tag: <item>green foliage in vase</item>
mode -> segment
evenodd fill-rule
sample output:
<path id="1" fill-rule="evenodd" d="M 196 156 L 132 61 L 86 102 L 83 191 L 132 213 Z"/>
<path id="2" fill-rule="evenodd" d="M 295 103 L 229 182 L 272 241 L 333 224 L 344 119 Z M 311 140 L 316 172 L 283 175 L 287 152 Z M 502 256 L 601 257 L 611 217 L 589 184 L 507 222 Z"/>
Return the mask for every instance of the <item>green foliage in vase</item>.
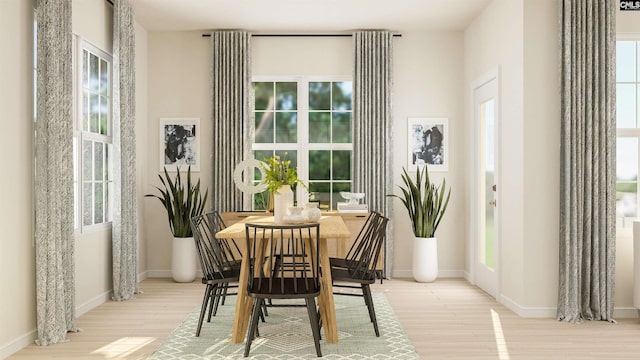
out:
<path id="1" fill-rule="evenodd" d="M 415 236 L 424 238 L 435 237 L 435 232 L 447 208 L 451 193 L 451 189 L 447 190 L 446 200 L 445 197 L 446 180 L 443 179 L 441 186 L 436 186 L 430 182 L 427 166 L 418 169 L 415 182 L 409 176 L 404 166 L 402 178 L 405 186 L 397 186 L 402 190 L 403 196 L 392 194 L 387 196 L 400 198 L 407 210 L 412 223 L 413 232 Z"/>
<path id="2" fill-rule="evenodd" d="M 286 158 L 288 153 L 286 151 L 285 154 L 282 158 L 278 155 L 274 155 L 269 158 L 264 160 L 264 164 L 261 164 L 261 167 L 264 171 L 264 178 L 262 179 L 262 183 L 267 184 L 269 192 L 273 193 L 277 192 L 280 187 L 284 185 L 288 185 L 293 186 L 300 183 L 306 189 L 306 185 L 297 177 L 297 168 L 291 166 L 291 161 Z"/>
<path id="3" fill-rule="evenodd" d="M 177 173 L 174 180 L 170 176 L 165 166 L 164 171 L 164 178 L 161 173 L 159 177 L 165 189 L 155 187 L 162 195 L 150 194 L 146 194 L 145 197 L 154 197 L 160 200 L 166 210 L 171 230 L 174 237 L 193 237 L 190 221 L 191 218 L 202 214 L 208 197 L 208 189 L 203 195 L 200 190 L 200 179 L 194 185 L 191 178 L 190 165 L 187 172 L 187 177 L 186 188 L 181 178 L 180 169 L 177 169 Z"/>

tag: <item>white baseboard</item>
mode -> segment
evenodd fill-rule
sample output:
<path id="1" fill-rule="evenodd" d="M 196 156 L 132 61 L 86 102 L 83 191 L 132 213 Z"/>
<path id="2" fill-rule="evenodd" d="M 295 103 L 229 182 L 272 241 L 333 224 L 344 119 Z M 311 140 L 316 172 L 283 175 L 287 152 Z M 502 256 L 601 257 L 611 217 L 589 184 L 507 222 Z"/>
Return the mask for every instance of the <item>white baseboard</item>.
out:
<path id="1" fill-rule="evenodd" d="M 172 278 L 171 270 L 147 270 L 146 274 L 148 278 Z M 197 270 L 196 275 L 196 279 L 198 279 L 202 277 L 202 272 L 201 270 Z"/>
<path id="2" fill-rule="evenodd" d="M 631 307 L 625 307 L 615 308 L 614 306 L 614 319 L 619 318 L 638 318 L 639 316 L 639 310 L 635 308 Z"/>
<path id="3" fill-rule="evenodd" d="M 148 271 L 141 272 L 143 273 L 138 274 L 137 279 L 138 283 L 139 283 L 148 278 Z"/>
<path id="4" fill-rule="evenodd" d="M 464 270 L 438 270 L 438 278 L 464 278 Z M 392 277 L 397 278 L 412 278 L 413 276 L 412 270 L 392 270 Z"/>
<path id="5" fill-rule="evenodd" d="M 521 305 L 504 295 L 500 295 L 499 302 L 512 311 L 521 317 L 526 318 L 555 318 L 557 309 L 554 307 L 526 307 Z"/>
<path id="6" fill-rule="evenodd" d="M 109 290 L 78 306 L 76 306 L 76 317 L 79 317 L 96 307 L 106 302 L 112 298 L 113 291 Z"/>
<path id="7" fill-rule="evenodd" d="M 0 359 L 5 359 L 19 351 L 25 347 L 30 345 L 34 343 L 37 337 L 37 330 L 33 330 L 5 344 L 0 345 Z"/>

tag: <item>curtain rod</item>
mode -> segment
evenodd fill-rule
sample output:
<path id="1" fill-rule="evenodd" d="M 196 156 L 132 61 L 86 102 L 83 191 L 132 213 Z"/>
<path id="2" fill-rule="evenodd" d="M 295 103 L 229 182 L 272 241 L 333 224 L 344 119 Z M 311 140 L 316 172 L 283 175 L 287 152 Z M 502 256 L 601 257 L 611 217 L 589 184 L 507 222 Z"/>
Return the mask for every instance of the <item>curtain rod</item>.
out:
<path id="1" fill-rule="evenodd" d="M 353 34 L 285 34 L 270 34 L 266 33 L 262 34 L 258 33 L 259 34 L 252 34 L 251 37 L 351 37 Z M 401 37 L 403 34 L 393 34 L 392 37 Z M 202 34 L 202 37 L 210 37 L 211 34 L 204 33 L 206 34 Z"/>

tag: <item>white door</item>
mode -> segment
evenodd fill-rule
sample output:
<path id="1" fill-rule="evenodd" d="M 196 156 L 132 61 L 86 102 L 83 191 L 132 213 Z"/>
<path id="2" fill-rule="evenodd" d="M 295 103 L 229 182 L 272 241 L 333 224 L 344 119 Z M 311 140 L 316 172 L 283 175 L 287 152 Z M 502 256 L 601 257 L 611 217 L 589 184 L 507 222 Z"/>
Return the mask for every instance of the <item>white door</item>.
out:
<path id="1" fill-rule="evenodd" d="M 475 281 L 476 285 L 494 297 L 498 295 L 498 278 L 499 230 L 499 218 L 497 209 L 501 205 L 498 201 L 498 196 L 500 189 L 498 182 L 498 151 L 499 141 L 498 80 L 496 71 L 495 76 L 490 76 L 483 81 L 479 81 L 473 92 L 474 105 L 475 152 L 474 167 L 475 197 L 474 216 L 476 225 L 473 237 Z"/>

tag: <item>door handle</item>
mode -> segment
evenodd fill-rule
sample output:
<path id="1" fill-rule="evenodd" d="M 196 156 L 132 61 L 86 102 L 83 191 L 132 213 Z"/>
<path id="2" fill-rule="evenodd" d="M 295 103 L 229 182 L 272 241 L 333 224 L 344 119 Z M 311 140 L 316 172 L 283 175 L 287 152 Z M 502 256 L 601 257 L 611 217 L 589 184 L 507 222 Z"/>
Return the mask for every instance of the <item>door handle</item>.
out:
<path id="1" fill-rule="evenodd" d="M 489 201 L 489 205 L 491 205 L 495 207 L 497 203 L 496 200 L 491 200 L 493 201 Z"/>

